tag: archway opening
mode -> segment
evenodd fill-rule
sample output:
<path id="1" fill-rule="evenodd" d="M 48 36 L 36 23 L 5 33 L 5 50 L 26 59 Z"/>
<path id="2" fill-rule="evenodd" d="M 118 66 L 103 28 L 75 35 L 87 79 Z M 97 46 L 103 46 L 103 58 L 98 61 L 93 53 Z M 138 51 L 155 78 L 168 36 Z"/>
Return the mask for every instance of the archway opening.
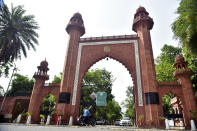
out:
<path id="1" fill-rule="evenodd" d="M 168 93 L 162 97 L 162 104 L 164 116 L 165 118 L 169 119 L 169 122 L 170 126 L 184 126 L 183 121 L 183 105 L 181 99 L 179 97 L 172 93 Z"/>
<path id="2" fill-rule="evenodd" d="M 50 94 L 47 95 L 43 98 L 42 103 L 40 107 L 40 114 L 44 115 L 45 117 L 46 119 L 48 115 L 49 115 L 53 116 L 55 113 L 56 98 L 55 95 L 54 95 L 50 93 Z"/>
<path id="3" fill-rule="evenodd" d="M 80 109 L 80 113 L 82 116 L 84 107 L 88 107 L 92 106 L 93 114 L 94 114 L 96 119 L 100 120 L 100 119 L 104 120 L 107 124 L 114 124 L 115 120 L 121 119 L 126 111 L 126 107 L 130 103 L 125 104 L 126 99 L 128 101 L 134 105 L 134 101 L 133 94 L 129 95 L 126 94 L 133 93 L 134 93 L 133 88 L 133 82 L 130 74 L 128 70 L 120 62 L 115 60 L 108 57 L 106 58 L 101 60 L 91 66 L 84 76 L 82 83 L 81 90 Z M 95 98 L 91 98 L 91 96 L 96 94 L 99 92 L 107 92 L 107 101 L 106 106 L 96 106 L 96 102 Z M 129 109 L 133 111 L 128 112 L 127 110 L 127 115 L 133 113 L 135 113 L 134 108 L 135 106 L 134 107 Z M 132 90 L 130 91 L 127 90 Z M 121 114 L 119 115 L 116 114 Z"/>
<path id="4" fill-rule="evenodd" d="M 12 120 L 15 120 L 18 116 L 20 114 L 24 114 L 21 116 L 25 116 L 23 117 L 22 118 L 22 122 L 25 123 L 26 122 L 25 117 L 28 110 L 29 102 L 29 100 L 17 99 L 16 99 L 14 107 L 12 113 Z"/>

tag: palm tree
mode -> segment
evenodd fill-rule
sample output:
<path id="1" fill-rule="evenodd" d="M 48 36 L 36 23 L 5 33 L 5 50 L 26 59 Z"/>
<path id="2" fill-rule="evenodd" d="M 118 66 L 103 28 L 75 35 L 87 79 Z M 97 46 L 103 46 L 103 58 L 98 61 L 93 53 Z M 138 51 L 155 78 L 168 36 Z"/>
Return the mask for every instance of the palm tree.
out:
<path id="1" fill-rule="evenodd" d="M 38 35 L 35 31 L 39 28 L 37 23 L 34 19 L 34 15 L 25 15 L 25 11 L 26 12 L 23 8 L 23 6 L 19 6 L 13 7 L 13 5 L 11 6 L 11 10 L 8 9 L 7 5 L 4 4 L 1 12 L 0 13 L 0 63 L 6 63 L 9 61 L 13 62 L 14 60 L 21 59 L 22 54 L 22 52 L 25 57 L 27 57 L 27 54 L 26 49 L 30 50 L 32 48 L 35 52 L 35 44 L 38 45 Z"/>

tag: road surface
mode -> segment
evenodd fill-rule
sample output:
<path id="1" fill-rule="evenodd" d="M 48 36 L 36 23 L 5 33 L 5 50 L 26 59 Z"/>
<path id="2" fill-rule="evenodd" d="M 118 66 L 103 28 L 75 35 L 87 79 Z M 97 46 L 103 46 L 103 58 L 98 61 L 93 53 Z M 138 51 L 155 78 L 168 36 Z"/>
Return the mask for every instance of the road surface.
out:
<path id="1" fill-rule="evenodd" d="M 0 131 L 156 131 L 160 130 L 161 131 L 163 129 L 150 128 L 152 129 L 144 129 L 131 126 L 129 127 L 112 126 L 105 125 L 99 126 L 101 125 L 96 125 L 95 127 L 87 126 L 83 127 L 77 126 L 65 126 L 47 125 L 48 126 L 43 125 L 29 124 L 31 125 L 19 124 L 12 124 L 8 123 L 8 124 L 1 123 L 0 126 Z M 163 131 L 166 131 L 168 130 L 164 130 Z M 171 130 L 169 131 L 174 131 L 172 130 Z"/>

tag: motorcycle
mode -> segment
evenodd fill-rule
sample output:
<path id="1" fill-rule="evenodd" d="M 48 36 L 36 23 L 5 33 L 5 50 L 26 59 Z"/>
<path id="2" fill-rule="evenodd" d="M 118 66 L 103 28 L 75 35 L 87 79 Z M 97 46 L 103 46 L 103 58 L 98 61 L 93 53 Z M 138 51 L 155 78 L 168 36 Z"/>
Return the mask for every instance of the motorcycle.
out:
<path id="1" fill-rule="evenodd" d="M 88 125 L 95 126 L 96 125 L 96 121 L 94 117 L 91 115 L 85 120 L 85 117 L 81 115 L 77 120 L 78 121 L 78 125 L 81 126 L 90 126 Z"/>

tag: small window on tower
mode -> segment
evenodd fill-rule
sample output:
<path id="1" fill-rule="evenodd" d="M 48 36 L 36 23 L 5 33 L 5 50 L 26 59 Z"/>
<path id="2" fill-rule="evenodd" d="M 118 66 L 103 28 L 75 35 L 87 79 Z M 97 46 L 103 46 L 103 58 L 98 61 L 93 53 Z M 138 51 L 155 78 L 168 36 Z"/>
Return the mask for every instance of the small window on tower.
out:
<path id="1" fill-rule="evenodd" d="M 78 21 L 76 20 L 78 19 L 73 19 L 74 22 Z"/>
<path id="2" fill-rule="evenodd" d="M 185 65 L 183 64 L 182 65 L 182 66 L 185 70 Z"/>
<path id="3" fill-rule="evenodd" d="M 181 69 L 181 67 L 182 66 L 178 65 L 178 69 Z"/>

